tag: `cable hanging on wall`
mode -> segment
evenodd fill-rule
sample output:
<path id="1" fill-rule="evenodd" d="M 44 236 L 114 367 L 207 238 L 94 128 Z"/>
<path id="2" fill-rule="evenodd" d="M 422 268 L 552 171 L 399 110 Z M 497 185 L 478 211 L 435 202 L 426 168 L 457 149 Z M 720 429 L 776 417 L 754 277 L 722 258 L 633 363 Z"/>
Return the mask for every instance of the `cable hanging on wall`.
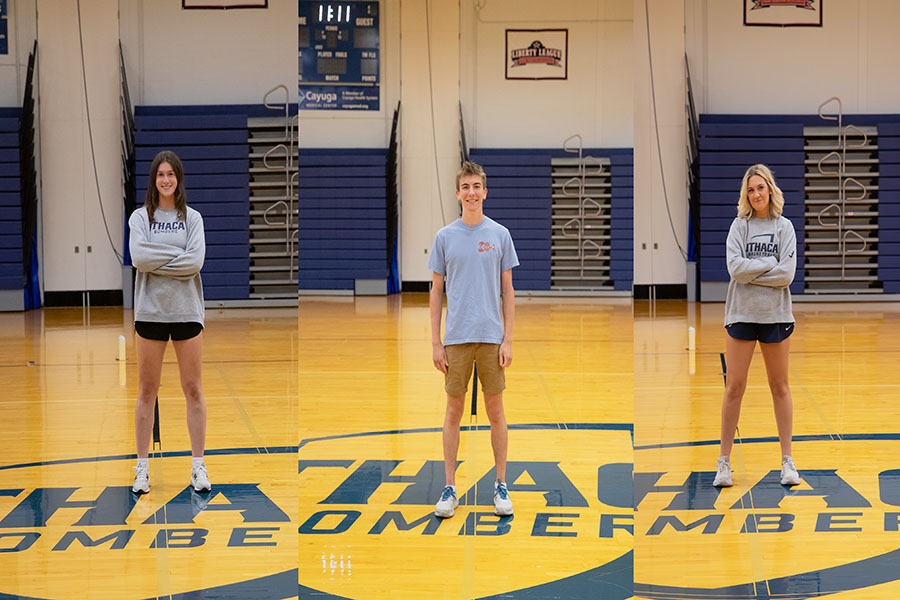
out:
<path id="1" fill-rule="evenodd" d="M 87 119 L 92 164 L 95 183 L 97 191 L 97 197 L 104 226 L 109 244 L 116 258 L 120 265 L 124 265 L 124 257 L 116 248 L 111 236 L 102 201 L 93 140 L 92 129 L 91 114 L 89 104 L 84 51 L 84 45 L 82 27 L 82 18 L 80 0 L 77 0 L 78 24 L 81 62 Z"/>
<path id="2" fill-rule="evenodd" d="M 433 81 L 432 75 L 431 34 L 430 36 L 431 22 L 430 0 L 425 0 L 426 16 L 426 31 L 427 45 L 428 67 L 429 88 L 433 149 L 435 170 L 442 223 L 447 226 L 444 206 L 437 148 L 435 117 Z"/>
<path id="3" fill-rule="evenodd" d="M 671 213 L 663 165 L 657 109 L 654 78 L 649 19 L 649 11 L 648 0 L 644 0 L 645 8 L 648 56 L 650 75 L 651 95 L 653 118 L 660 172 L 667 215 L 674 240 L 679 251 L 686 261 L 688 257 L 678 238 L 674 225 Z"/>

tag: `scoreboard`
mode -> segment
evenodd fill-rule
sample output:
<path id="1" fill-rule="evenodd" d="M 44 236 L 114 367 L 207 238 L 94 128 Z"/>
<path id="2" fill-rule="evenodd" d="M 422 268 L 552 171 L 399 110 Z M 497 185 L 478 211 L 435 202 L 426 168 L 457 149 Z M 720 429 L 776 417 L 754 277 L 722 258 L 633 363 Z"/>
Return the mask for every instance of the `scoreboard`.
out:
<path id="1" fill-rule="evenodd" d="M 300 110 L 380 110 L 380 66 L 379 1 L 356 1 L 331 2 L 299 0 L 299 23 L 298 27 L 299 51 L 298 64 L 299 106 Z"/>

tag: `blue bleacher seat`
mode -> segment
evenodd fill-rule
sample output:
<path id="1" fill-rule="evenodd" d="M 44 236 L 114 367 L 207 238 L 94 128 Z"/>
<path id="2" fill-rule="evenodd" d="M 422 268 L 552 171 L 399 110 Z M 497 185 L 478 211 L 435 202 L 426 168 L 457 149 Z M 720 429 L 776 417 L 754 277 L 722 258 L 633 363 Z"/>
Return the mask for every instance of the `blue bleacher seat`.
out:
<path id="1" fill-rule="evenodd" d="M 137 181 L 137 198 L 139 206 L 145 197 L 150 163 L 160 150 L 173 150 L 184 163 L 186 189 L 188 204 L 203 215 L 207 250 L 202 276 L 205 298 L 212 300 L 245 299 L 249 297 L 249 153 L 247 120 L 250 109 L 238 106 L 178 106 L 160 107 L 138 106 L 135 110 L 135 145 Z"/>

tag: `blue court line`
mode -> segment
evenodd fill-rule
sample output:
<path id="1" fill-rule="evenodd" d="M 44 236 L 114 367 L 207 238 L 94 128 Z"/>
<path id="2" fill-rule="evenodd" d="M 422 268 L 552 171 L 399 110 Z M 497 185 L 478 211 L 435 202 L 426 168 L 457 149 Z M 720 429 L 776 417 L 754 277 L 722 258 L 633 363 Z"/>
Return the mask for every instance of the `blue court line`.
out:
<path id="1" fill-rule="evenodd" d="M 279 600 L 298 598 L 298 569 L 289 570 L 245 581 L 176 594 L 151 598 L 151 600 Z"/>
<path id="2" fill-rule="evenodd" d="M 623 600 L 633 597 L 633 549 L 608 563 L 571 576 L 539 585 L 480 598 L 478 600 Z M 300 585 L 300 598 L 321 598 L 331 600 L 352 600 L 347 598 Z"/>
<path id="3" fill-rule="evenodd" d="M 633 575 L 633 549 L 608 563 L 581 573 L 543 584 L 478 599 L 479 600 L 611 600 L 624 600 L 632 597 L 634 592 Z"/>
<path id="4" fill-rule="evenodd" d="M 704 600 L 802 600 L 870 587 L 899 580 L 900 576 L 897 565 L 900 560 L 900 548 L 879 555 L 838 566 L 772 579 L 717 588 L 693 588 L 634 583 L 634 596 L 653 600 Z"/>
<path id="5" fill-rule="evenodd" d="M 113 461 L 133 459 L 137 458 L 137 454 L 124 454 L 95 457 L 88 457 L 68 459 L 64 459 L 0 466 L 0 471 L 22 468 L 82 463 Z M 298 446 L 274 446 L 272 447 L 254 447 L 217 449 L 205 450 L 205 456 L 263 454 L 287 454 L 297 452 Z M 163 458 L 191 456 L 191 450 L 178 451 L 158 452 L 149 453 L 150 458 Z M 1 595 L 0 600 L 4 600 Z"/>
<path id="6" fill-rule="evenodd" d="M 839 441 L 893 441 L 900 440 L 900 433 L 874 433 L 868 434 L 861 433 L 857 434 L 822 434 L 800 435 L 791 437 L 793 442 L 821 441 L 834 441 L 836 435 Z M 718 445 L 720 440 L 714 440 L 706 440 L 643 445 L 634 447 L 635 451 L 641 450 Z M 768 436 L 766 437 L 745 438 L 735 439 L 734 445 L 745 444 L 779 442 L 778 436 Z"/>
<path id="7" fill-rule="evenodd" d="M 633 424 L 629 423 L 537 423 L 535 424 L 507 424 L 508 430 L 592 430 L 631 431 L 633 439 Z M 442 427 L 430 427 L 428 428 L 417 428 L 341 434 L 301 440 L 298 447 L 301 448 L 307 444 L 315 442 L 335 440 L 349 438 L 418 433 L 442 433 Z M 490 425 L 460 426 L 460 431 L 490 431 Z"/>
<path id="8" fill-rule="evenodd" d="M 180 593 L 152 597 L 150 600 L 284 600 L 298 597 L 298 569 L 293 569 L 240 582 Z M 49 600 L 23 596 L 0 593 L 0 600 Z"/>

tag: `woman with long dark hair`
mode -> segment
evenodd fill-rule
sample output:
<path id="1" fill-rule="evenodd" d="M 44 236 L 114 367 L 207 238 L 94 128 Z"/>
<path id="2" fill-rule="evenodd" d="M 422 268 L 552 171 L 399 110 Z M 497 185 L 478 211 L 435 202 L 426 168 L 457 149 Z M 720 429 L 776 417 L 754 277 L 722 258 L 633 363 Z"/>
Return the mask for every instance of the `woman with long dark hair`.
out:
<path id="1" fill-rule="evenodd" d="M 196 491 L 208 491 L 211 487 L 203 458 L 206 432 L 206 407 L 201 386 L 202 334 L 204 322 L 204 304 L 200 272 L 205 258 L 205 239 L 202 217 L 197 211 L 187 206 L 182 162 L 174 152 L 162 151 L 152 161 L 144 206 L 133 213 L 129 220 L 131 262 L 137 270 L 134 292 L 134 311 L 139 382 L 138 397 L 135 412 L 135 429 L 137 452 L 133 493 L 149 492 L 149 470 L 148 455 L 151 442 L 155 402 L 158 392 L 164 355 L 170 338 L 176 354 L 182 388 L 187 404 L 187 423 L 192 449 L 191 484 Z"/>
<path id="2" fill-rule="evenodd" d="M 750 167 L 744 175 L 735 218 L 728 233 L 726 253 L 728 270 L 731 277 L 726 298 L 725 312 L 726 342 L 726 389 L 722 405 L 720 454 L 714 485 L 724 487 L 733 485 L 730 456 L 751 360 L 758 340 L 764 361 L 773 402 L 782 459 L 781 485 L 797 485 L 801 481 L 791 454 L 792 420 L 792 401 L 788 379 L 789 337 L 794 331 L 790 286 L 794 278 L 796 266 L 796 234 L 792 223 L 783 216 L 784 198 L 771 172 L 765 165 L 758 164 Z"/>

